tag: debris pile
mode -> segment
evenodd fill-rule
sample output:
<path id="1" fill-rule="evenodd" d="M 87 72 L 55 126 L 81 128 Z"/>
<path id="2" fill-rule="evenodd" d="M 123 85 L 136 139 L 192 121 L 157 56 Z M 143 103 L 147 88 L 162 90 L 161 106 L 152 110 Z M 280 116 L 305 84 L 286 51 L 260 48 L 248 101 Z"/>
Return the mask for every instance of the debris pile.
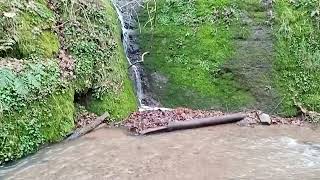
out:
<path id="1" fill-rule="evenodd" d="M 124 127 L 128 128 L 131 132 L 139 134 L 144 130 L 158 127 L 163 126 L 167 126 L 169 122 L 176 121 L 183 121 L 201 118 L 220 116 L 227 115 L 230 113 L 224 113 L 220 111 L 211 111 L 195 110 L 184 108 L 177 108 L 177 109 L 165 111 L 161 110 L 145 111 L 140 112 L 136 112 L 130 115 L 123 123 Z M 275 125 L 280 124 L 285 124 L 302 125 L 303 121 L 299 118 L 283 118 L 275 116 L 270 116 L 259 111 L 252 111 L 247 113 L 246 111 L 247 117 L 241 121 L 237 123 L 240 126 L 253 126 L 259 124 Z M 270 118 L 269 123 L 264 121 Z"/>
<path id="2" fill-rule="evenodd" d="M 58 55 L 60 61 L 59 62 L 59 66 L 60 70 L 61 78 L 65 80 L 71 80 L 75 78 L 74 72 L 75 68 L 75 61 L 70 54 L 69 56 L 68 53 L 64 50 L 60 50 L 59 55 L 59 57 Z"/>
<path id="3" fill-rule="evenodd" d="M 97 118 L 98 116 L 96 114 L 88 112 L 89 111 L 82 111 L 82 112 L 77 114 L 76 120 L 75 124 L 76 122 L 76 126 L 77 130 L 78 128 L 82 128 L 88 125 L 93 123 Z"/>
<path id="4" fill-rule="evenodd" d="M 24 64 L 25 64 L 23 60 L 21 60 L 13 58 L 0 58 L 0 68 L 6 68 L 13 71 L 18 73 L 21 72 L 24 68 Z"/>

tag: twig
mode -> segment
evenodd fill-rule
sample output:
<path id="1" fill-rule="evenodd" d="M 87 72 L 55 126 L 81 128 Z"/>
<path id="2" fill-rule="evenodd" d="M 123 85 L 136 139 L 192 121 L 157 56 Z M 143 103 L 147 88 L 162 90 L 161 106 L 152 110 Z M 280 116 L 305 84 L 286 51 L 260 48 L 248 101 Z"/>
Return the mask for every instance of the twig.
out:
<path id="1" fill-rule="evenodd" d="M 128 68 L 129 69 L 133 66 L 139 63 L 145 62 L 144 61 L 144 56 L 150 53 L 148 52 L 146 52 L 142 54 L 142 56 L 141 60 L 131 64 Z"/>

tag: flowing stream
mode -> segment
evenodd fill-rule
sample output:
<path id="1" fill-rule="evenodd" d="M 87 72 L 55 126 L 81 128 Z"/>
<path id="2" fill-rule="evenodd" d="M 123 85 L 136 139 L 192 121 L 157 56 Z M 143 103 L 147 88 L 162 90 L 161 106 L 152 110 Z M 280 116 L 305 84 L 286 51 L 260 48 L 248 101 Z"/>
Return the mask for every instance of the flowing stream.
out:
<path id="1" fill-rule="evenodd" d="M 256 126 L 255 128 L 241 127 L 234 125 L 219 126 L 161 134 L 143 137 L 137 136 L 130 136 L 120 129 L 103 128 L 74 141 L 50 146 L 10 167 L 0 169 L 0 179 L 17 180 L 31 180 L 44 179 L 48 180 L 83 179 L 167 179 L 267 179 L 320 179 L 320 147 L 319 130 L 315 131 L 307 127 L 279 126 Z"/>

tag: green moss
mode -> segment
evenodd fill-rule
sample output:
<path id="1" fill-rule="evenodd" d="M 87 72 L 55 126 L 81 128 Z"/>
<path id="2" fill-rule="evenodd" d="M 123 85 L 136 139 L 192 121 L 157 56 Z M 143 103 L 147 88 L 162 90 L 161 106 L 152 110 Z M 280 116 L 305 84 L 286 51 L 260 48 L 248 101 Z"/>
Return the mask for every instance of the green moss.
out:
<path id="1" fill-rule="evenodd" d="M 113 70 L 112 72 L 108 72 L 107 80 L 114 79 L 120 79 L 122 82 L 117 82 L 111 91 L 107 91 L 101 95 L 101 98 L 91 97 L 90 103 L 87 106 L 89 110 L 98 114 L 102 114 L 105 112 L 109 112 L 112 118 L 116 120 L 121 120 L 126 117 L 132 112 L 137 110 L 137 104 L 135 96 L 133 89 L 132 83 L 129 78 L 127 70 L 128 64 L 121 44 L 121 40 L 120 36 L 121 32 L 121 29 L 119 25 L 118 18 L 110 3 L 106 3 L 106 12 L 108 16 L 108 23 L 110 26 L 110 30 L 115 40 L 116 46 L 114 50 L 114 54 L 109 59 L 110 64 L 109 65 Z M 96 67 L 99 69 L 96 71 L 104 71 L 107 69 L 101 69 L 101 67 Z"/>
<path id="2" fill-rule="evenodd" d="M 0 150 L 0 164 L 8 161 L 15 160 L 35 151 L 44 143 L 56 142 L 59 141 L 74 128 L 74 122 L 73 118 L 75 112 L 73 103 L 74 91 L 72 90 L 68 90 L 58 94 L 54 94 L 49 97 L 38 102 L 34 103 L 20 112 L 16 112 L 2 116 L 0 123 Z"/>
<path id="3" fill-rule="evenodd" d="M 154 81 L 152 81 L 152 90 L 157 98 L 166 107 L 185 106 L 195 108 L 215 108 L 227 110 L 235 110 L 252 103 L 253 99 L 250 93 L 237 82 L 232 74 L 227 74 L 220 77 L 215 77 L 218 71 L 220 66 L 234 56 L 235 47 L 233 41 L 238 31 L 238 22 L 232 14 L 229 18 L 220 15 L 231 8 L 232 2 L 224 0 L 216 1 L 198 0 L 194 2 L 179 1 L 173 2 L 159 1 L 158 6 L 159 11 L 156 29 L 144 28 L 140 38 L 140 44 L 144 52 L 150 51 L 150 56 L 146 57 L 145 63 L 148 74 L 158 73 L 163 75 L 168 79 L 168 83 L 161 87 Z M 214 8 L 220 12 L 216 17 L 209 16 Z M 148 17 L 143 14 L 141 15 L 142 24 L 146 23 Z M 247 30 L 243 29 L 241 36 L 247 36 Z"/>
<path id="4" fill-rule="evenodd" d="M 150 51 L 151 55 L 147 57 L 145 62 L 147 71 L 151 78 L 155 75 L 162 75 L 167 82 L 157 82 L 155 78 L 151 80 L 151 90 L 163 105 L 171 107 L 178 106 L 185 106 L 197 108 L 205 108 L 240 109 L 244 107 L 260 109 L 272 113 L 276 113 L 286 116 L 292 116 L 297 114 L 297 109 L 294 101 L 314 111 L 320 111 L 319 95 L 320 89 L 320 78 L 319 69 L 320 51 L 319 16 L 316 12 L 320 9 L 318 1 L 310 1 L 306 2 L 281 0 L 274 3 L 273 17 L 267 16 L 269 10 L 265 9 L 259 0 L 244 0 L 240 1 L 228 0 L 211 1 L 207 0 L 185 1 L 181 0 L 173 1 L 163 1 L 158 1 L 158 11 L 156 25 L 150 29 L 149 24 L 143 26 L 140 42 L 143 51 Z M 148 20 L 147 12 L 141 14 L 141 23 L 145 24 Z M 274 27 L 268 27 L 271 23 Z M 275 18 L 274 23 L 271 18 Z"/>
<path id="5" fill-rule="evenodd" d="M 74 119 L 73 119 L 75 111 L 74 104 L 74 90 L 70 89 L 69 90 L 65 90 L 62 94 L 52 95 L 50 99 L 47 101 L 49 101 L 46 106 L 50 111 L 46 113 L 42 120 L 44 124 L 43 128 L 41 132 L 44 136 L 46 142 L 56 142 L 60 141 L 69 133 L 73 130 L 74 126 Z"/>
<path id="6" fill-rule="evenodd" d="M 19 50 L 22 53 L 23 57 L 29 57 L 32 55 L 37 55 L 42 57 L 49 58 L 57 54 L 59 50 L 60 46 L 58 36 L 51 30 L 47 30 L 54 26 L 54 17 L 51 11 L 46 7 L 40 4 L 37 5 L 42 7 L 40 12 L 24 12 L 20 14 L 19 19 L 19 24 L 17 30 L 17 34 L 19 38 L 18 44 Z"/>
<path id="7" fill-rule="evenodd" d="M 28 32 L 22 32 L 21 36 L 25 37 L 21 39 L 19 49 L 20 47 L 20 52 L 22 53 L 23 57 L 28 57 L 32 54 L 36 54 L 47 58 L 52 57 L 57 54 L 60 48 L 60 46 L 58 38 L 55 33 L 49 31 L 45 31 L 40 33 L 40 35 L 36 36 L 34 36 Z"/>
<path id="8" fill-rule="evenodd" d="M 102 114 L 105 112 L 109 112 L 109 115 L 110 113 L 112 119 L 117 120 L 117 121 L 122 120 L 127 117 L 132 112 L 136 111 L 137 107 L 136 103 L 135 96 L 132 89 L 132 83 L 128 80 L 129 79 L 125 80 L 123 85 L 123 89 L 117 93 L 105 93 L 101 99 L 91 99 L 91 103 L 87 106 L 88 110 L 89 110 L 97 114 Z"/>
<path id="9" fill-rule="evenodd" d="M 60 45 L 59 40 L 56 34 L 50 31 L 45 31 L 43 32 L 42 32 L 37 43 L 39 43 L 38 47 L 39 47 L 41 51 L 43 51 L 42 53 L 44 57 L 51 57 L 57 54 L 60 48 Z"/>

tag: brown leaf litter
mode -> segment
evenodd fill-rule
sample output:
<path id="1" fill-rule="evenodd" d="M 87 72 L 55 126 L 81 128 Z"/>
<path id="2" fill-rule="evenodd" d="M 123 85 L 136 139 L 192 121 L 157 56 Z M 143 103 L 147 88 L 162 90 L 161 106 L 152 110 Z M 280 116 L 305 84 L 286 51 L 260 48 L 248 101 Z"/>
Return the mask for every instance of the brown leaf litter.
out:
<path id="1" fill-rule="evenodd" d="M 185 121 L 194 119 L 210 117 L 217 116 L 221 116 L 230 114 L 231 113 L 226 113 L 219 111 L 211 111 L 195 110 L 184 108 L 179 108 L 169 111 L 158 110 L 137 112 L 131 114 L 123 123 L 124 127 L 128 128 L 131 132 L 139 134 L 142 131 L 150 128 L 154 128 L 168 125 L 169 122 L 176 121 Z M 261 123 L 257 114 L 262 113 L 258 111 L 251 111 L 246 113 L 247 117 L 241 121 L 237 123 L 239 126 L 253 126 Z M 273 125 L 282 124 L 303 125 L 303 121 L 299 118 L 283 118 L 276 116 L 270 116 Z"/>
<path id="2" fill-rule="evenodd" d="M 74 79 L 74 76 L 75 62 L 71 55 L 68 55 L 66 51 L 64 50 L 60 50 L 58 57 L 60 61 L 59 62 L 60 74 L 62 79 L 66 80 L 70 80 Z"/>
<path id="3" fill-rule="evenodd" d="M 25 64 L 23 60 L 21 60 L 13 58 L 0 58 L 0 68 L 6 68 L 13 71 L 17 73 L 21 72 L 24 68 Z"/>
<path id="4" fill-rule="evenodd" d="M 75 124 L 76 122 L 76 129 L 81 128 L 85 127 L 85 126 L 90 124 L 95 121 L 98 116 L 96 114 L 85 111 L 83 112 L 82 112 L 78 114 L 77 115 L 76 120 Z"/>

